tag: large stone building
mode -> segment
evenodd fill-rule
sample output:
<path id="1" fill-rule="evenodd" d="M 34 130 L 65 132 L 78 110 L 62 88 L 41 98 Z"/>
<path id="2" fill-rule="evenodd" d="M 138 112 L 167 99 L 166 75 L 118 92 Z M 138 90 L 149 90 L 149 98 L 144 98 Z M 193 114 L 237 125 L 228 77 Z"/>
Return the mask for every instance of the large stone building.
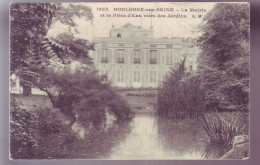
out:
<path id="1" fill-rule="evenodd" d="M 147 29 L 134 26 L 129 23 L 119 28 L 115 28 L 113 25 L 108 37 L 100 37 L 94 38 L 95 47 L 94 60 L 95 65 L 101 74 L 107 74 L 108 78 L 112 81 L 115 86 L 122 87 L 157 87 L 164 76 L 174 64 L 186 56 L 186 65 L 196 68 L 197 49 L 194 45 L 191 38 L 181 38 L 177 37 L 171 38 L 153 38 L 153 28 Z"/>

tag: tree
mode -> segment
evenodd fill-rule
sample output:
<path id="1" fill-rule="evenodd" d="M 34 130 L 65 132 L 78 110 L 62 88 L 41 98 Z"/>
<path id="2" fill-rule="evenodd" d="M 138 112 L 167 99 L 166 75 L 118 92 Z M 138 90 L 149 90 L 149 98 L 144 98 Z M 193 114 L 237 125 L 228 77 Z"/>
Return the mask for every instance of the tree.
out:
<path id="1" fill-rule="evenodd" d="M 90 123 L 94 126 L 100 126 L 105 120 L 105 114 L 106 110 L 112 112 L 116 117 L 117 121 L 125 120 L 131 117 L 130 108 L 126 102 L 115 91 L 111 86 L 106 76 L 99 76 L 97 71 L 92 69 L 82 70 L 78 70 L 74 72 L 64 69 L 63 71 L 56 73 L 51 70 L 42 75 L 41 81 L 37 81 L 36 83 L 39 88 L 47 93 L 51 101 L 54 108 L 58 108 L 64 114 L 70 118 L 70 125 L 72 126 L 76 121 L 87 129 Z"/>
<path id="2" fill-rule="evenodd" d="M 89 52 L 90 50 L 94 50 L 94 45 L 87 40 L 83 39 L 75 38 L 73 34 L 70 32 L 59 33 L 55 38 L 51 38 L 51 40 L 59 45 L 61 45 L 65 46 L 68 50 L 69 51 L 63 51 L 58 54 L 59 55 L 59 59 L 61 59 L 63 64 L 69 63 L 65 61 L 62 59 L 69 59 L 72 61 L 76 60 L 80 60 L 83 64 L 92 64 L 92 62 L 90 58 L 89 57 Z M 55 51 L 58 52 L 60 48 L 56 48 Z"/>
<path id="3" fill-rule="evenodd" d="M 11 73 L 15 73 L 19 76 L 26 95 L 30 94 L 30 87 L 34 85 L 32 82 L 35 76 L 39 77 L 41 73 L 49 64 L 49 59 L 55 58 L 63 63 L 69 63 L 72 57 L 82 57 L 82 53 L 78 54 L 78 52 L 85 43 L 87 49 L 92 47 L 87 45 L 90 44 L 83 40 L 74 40 L 68 45 L 62 43 L 59 39 L 47 38 L 46 36 L 50 27 L 53 22 L 59 21 L 72 27 L 77 26 L 73 20 L 73 16 L 81 17 L 85 17 L 87 21 L 92 20 L 93 16 L 91 12 L 91 9 L 85 6 L 77 5 L 70 5 L 67 7 L 63 7 L 61 3 L 12 3 L 10 7 L 10 28 L 11 32 L 10 35 L 10 55 Z M 87 57 L 87 50 L 84 48 L 85 57 Z M 74 46 L 70 49 L 73 42 Z"/>
<path id="4" fill-rule="evenodd" d="M 249 79 L 249 6 L 245 3 L 217 3 L 214 7 L 204 18 L 200 28 L 202 32 L 202 36 L 198 40 L 198 45 L 201 49 L 201 52 L 199 56 L 199 71 L 203 79 L 203 84 L 206 91 L 206 100 L 205 107 L 206 109 L 231 110 L 248 110 Z"/>

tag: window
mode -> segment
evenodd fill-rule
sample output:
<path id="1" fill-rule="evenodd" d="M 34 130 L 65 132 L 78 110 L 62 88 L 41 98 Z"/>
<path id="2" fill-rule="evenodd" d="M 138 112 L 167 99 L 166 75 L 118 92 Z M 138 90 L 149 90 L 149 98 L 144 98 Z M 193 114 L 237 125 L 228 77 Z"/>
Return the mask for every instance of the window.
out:
<path id="1" fill-rule="evenodd" d="M 173 51 L 169 50 L 167 51 L 166 52 L 166 64 L 169 65 L 173 65 L 174 62 Z"/>
<path id="2" fill-rule="evenodd" d="M 123 49 L 119 49 L 118 51 L 117 58 L 117 62 L 120 63 L 124 63 L 124 50 Z"/>
<path id="3" fill-rule="evenodd" d="M 106 43 L 102 43 L 103 48 L 104 46 L 108 46 L 108 44 Z"/>
<path id="4" fill-rule="evenodd" d="M 134 82 L 141 82 L 140 79 L 140 71 L 134 71 Z"/>
<path id="5" fill-rule="evenodd" d="M 134 63 L 141 63 L 141 51 L 139 50 L 134 50 Z"/>
<path id="6" fill-rule="evenodd" d="M 121 38 L 121 34 L 119 32 L 117 35 L 117 38 Z"/>
<path id="7" fill-rule="evenodd" d="M 168 44 L 167 43 L 166 48 L 173 48 L 173 44 Z"/>
<path id="8" fill-rule="evenodd" d="M 155 44 L 151 44 L 150 47 L 155 48 L 158 46 Z"/>
<path id="9" fill-rule="evenodd" d="M 134 44 L 134 47 L 139 48 L 141 47 L 141 44 Z"/>
<path id="10" fill-rule="evenodd" d="M 150 53 L 150 64 L 156 64 L 157 63 L 156 54 L 156 50 L 151 50 Z"/>
<path id="11" fill-rule="evenodd" d="M 119 47 L 124 47 L 124 43 L 119 43 L 119 45 L 118 43 Z"/>
<path id="12" fill-rule="evenodd" d="M 122 70 L 118 70 L 117 73 L 117 82 L 124 82 L 124 71 Z"/>
<path id="13" fill-rule="evenodd" d="M 108 50 L 101 50 L 101 63 L 108 63 Z"/>
<path id="14" fill-rule="evenodd" d="M 156 71 L 150 71 L 150 82 L 152 83 L 156 83 Z"/>

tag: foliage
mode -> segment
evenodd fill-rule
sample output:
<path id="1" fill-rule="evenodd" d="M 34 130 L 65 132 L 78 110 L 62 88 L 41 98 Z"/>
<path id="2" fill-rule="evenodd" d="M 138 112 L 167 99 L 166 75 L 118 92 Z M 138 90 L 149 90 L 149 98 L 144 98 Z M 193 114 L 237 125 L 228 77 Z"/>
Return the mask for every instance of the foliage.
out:
<path id="1" fill-rule="evenodd" d="M 34 81 L 35 77 L 39 78 L 44 69 L 49 65 L 51 58 L 62 62 L 63 63 L 69 63 L 72 58 L 88 57 L 87 51 L 86 48 L 91 48 L 93 47 L 85 40 L 77 40 L 71 39 L 70 44 L 66 44 L 59 38 L 55 39 L 46 37 L 53 20 L 56 21 L 60 20 L 63 23 L 72 26 L 76 26 L 73 20 L 73 16 L 82 17 L 86 17 L 86 20 L 92 20 L 93 16 L 90 8 L 79 5 L 78 6 L 70 5 L 66 8 L 61 5 L 61 3 L 12 3 L 10 7 L 10 41 L 11 71 L 18 75 L 24 88 L 24 91 L 28 91 L 27 89 L 34 85 L 32 81 Z M 83 44 L 87 47 L 83 48 Z"/>
<path id="2" fill-rule="evenodd" d="M 10 148 L 11 158 L 15 159 L 24 158 L 29 158 L 34 157 L 39 153 L 40 143 L 39 143 L 41 136 L 40 136 L 38 119 L 36 115 L 32 113 L 20 108 L 18 103 L 13 96 L 12 98 L 11 96 L 10 109 Z"/>
<path id="3" fill-rule="evenodd" d="M 235 111 L 239 110 L 242 111 L 248 111 L 249 99 L 249 6 L 246 4 L 224 3 L 218 3 L 205 17 L 201 26 L 202 35 L 198 40 L 198 46 L 202 49 L 198 60 L 199 62 L 198 67 L 200 75 L 203 80 L 203 86 L 205 90 L 205 94 L 206 100 L 205 105 L 205 109 L 209 110 L 213 109 Z"/>
<path id="4" fill-rule="evenodd" d="M 49 134 L 55 133 L 59 133 L 62 129 L 63 128 L 62 124 L 62 120 L 59 116 L 57 110 L 55 113 L 55 111 L 48 108 L 44 108 L 46 109 L 40 109 L 34 110 L 34 114 L 35 112 L 39 118 L 38 123 L 39 121 L 39 128 L 41 135 L 45 136 Z"/>
<path id="5" fill-rule="evenodd" d="M 187 69 L 185 66 L 185 58 L 183 60 L 176 64 L 176 66 L 172 68 L 170 72 L 163 81 L 161 86 L 158 90 L 157 97 L 156 110 L 158 115 L 166 117 L 182 118 L 188 116 L 197 116 L 203 110 L 204 96 L 203 90 L 201 88 L 201 82 L 200 77 L 195 74 L 195 73 L 191 71 L 187 71 Z"/>
<path id="6" fill-rule="evenodd" d="M 41 90 L 46 91 L 50 98 L 53 106 L 60 109 L 62 113 L 70 117 L 71 119 L 71 124 L 78 122 L 82 125 L 86 127 L 90 123 L 96 126 L 100 126 L 104 122 L 105 118 L 105 110 L 110 110 L 116 116 L 118 121 L 126 119 L 130 117 L 130 109 L 126 102 L 116 93 L 105 76 L 99 76 L 95 70 L 79 70 L 72 72 L 68 70 L 66 70 L 57 73 L 50 71 L 41 79 L 42 81 L 38 82 L 37 85 Z"/>
<path id="7" fill-rule="evenodd" d="M 241 113 L 222 113 L 224 114 L 218 113 L 205 113 L 201 118 L 201 124 L 202 122 L 204 128 L 209 136 L 212 143 L 216 143 L 228 146 L 232 144 L 233 140 L 234 137 L 241 134 L 245 134 L 247 133 L 245 124 L 244 117 Z"/>
<path id="8" fill-rule="evenodd" d="M 68 32 L 58 34 L 56 38 L 51 38 L 53 42 L 58 43 L 58 45 L 62 45 L 67 48 L 68 51 L 64 51 L 59 53 L 59 57 L 63 60 L 63 63 L 67 63 L 62 59 L 66 59 L 70 58 L 70 60 L 76 60 L 80 59 L 80 61 L 84 63 L 91 64 L 91 62 L 89 58 L 89 50 L 93 50 L 94 49 L 94 45 L 90 43 L 89 42 L 88 40 L 75 38 L 73 34 Z M 55 49 L 56 52 L 60 50 L 56 49 Z"/>
<path id="9" fill-rule="evenodd" d="M 218 159 L 220 158 L 231 149 L 232 149 L 232 146 L 228 145 L 229 146 L 224 145 L 220 145 L 217 143 L 211 143 L 213 142 L 209 143 L 208 144 L 205 150 L 205 154 L 203 155 L 203 159 Z"/>
<path id="10" fill-rule="evenodd" d="M 63 116 L 58 110 L 45 108 L 46 109 L 37 109 L 37 110 L 33 112 L 38 116 L 39 130 L 41 137 L 39 143 L 40 143 L 40 147 L 37 156 L 36 154 L 36 158 L 50 158 L 55 156 L 54 154 L 55 152 L 56 156 L 62 157 L 62 155 L 66 154 L 66 148 L 76 141 L 77 141 L 78 138 L 76 133 L 72 131 L 71 127 L 70 126 L 66 124 L 66 120 Z"/>
<path id="11" fill-rule="evenodd" d="M 126 96 L 144 96 L 148 97 L 146 96 L 152 97 L 156 96 L 157 91 L 156 90 L 146 89 L 148 90 L 144 89 L 135 89 L 127 91 L 125 93 Z"/>

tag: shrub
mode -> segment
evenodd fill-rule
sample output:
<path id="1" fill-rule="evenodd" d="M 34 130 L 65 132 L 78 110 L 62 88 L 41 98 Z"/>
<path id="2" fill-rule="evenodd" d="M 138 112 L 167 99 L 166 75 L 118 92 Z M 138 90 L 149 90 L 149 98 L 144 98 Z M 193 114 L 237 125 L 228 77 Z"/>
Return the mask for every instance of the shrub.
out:
<path id="1" fill-rule="evenodd" d="M 93 92 L 91 96 L 84 98 L 82 98 L 78 106 L 75 110 L 75 114 L 77 115 L 77 122 L 78 122 L 83 126 L 87 127 L 91 124 L 96 127 L 102 126 L 106 119 L 105 116 L 105 110 L 108 110 L 114 114 L 117 122 L 125 120 L 127 120 L 132 116 L 130 107 L 124 99 L 117 93 L 111 88 L 110 87 L 106 89 L 105 88 L 99 91 L 94 93 Z"/>
<path id="2" fill-rule="evenodd" d="M 85 70 L 83 71 L 79 70 L 75 72 L 65 70 L 59 73 L 53 72 L 47 72 L 45 78 L 42 84 L 38 84 L 41 88 L 47 92 L 49 96 L 54 107 L 59 109 L 62 113 L 71 118 L 71 126 L 77 121 L 80 125 L 88 127 L 91 123 L 94 126 L 98 127 L 104 123 L 105 117 L 105 110 L 109 110 L 113 112 L 118 120 L 119 121 L 128 119 L 130 116 L 130 109 L 126 102 L 122 99 L 120 95 L 116 93 L 114 88 L 111 87 L 110 83 L 105 76 L 99 76 L 96 70 Z M 53 96 L 51 92 L 47 90 L 49 84 L 51 88 L 56 89 L 57 96 Z"/>
<path id="3" fill-rule="evenodd" d="M 66 158 L 63 156 L 69 153 L 68 149 L 71 144 L 77 141 L 77 137 L 69 125 L 64 124 L 64 120 L 62 114 L 57 111 L 53 111 L 53 109 L 39 109 L 32 111 L 28 111 L 19 107 L 19 104 L 12 95 L 11 99 L 10 118 L 10 154 L 11 158 L 16 159 L 31 159 L 48 158 L 53 157 Z"/>
<path id="4" fill-rule="evenodd" d="M 156 96 L 157 92 L 157 90 L 141 89 L 133 89 L 135 90 L 130 90 L 125 92 L 125 95 L 128 96 L 145 96 L 152 97 Z"/>
<path id="5" fill-rule="evenodd" d="M 39 150 L 39 142 L 41 138 L 40 134 L 39 129 L 38 117 L 34 114 L 25 110 L 20 108 L 18 103 L 12 95 L 10 102 L 10 153 L 11 158 L 16 159 L 25 158 L 32 158 L 36 156 L 38 154 Z"/>
<path id="6" fill-rule="evenodd" d="M 38 155 L 36 155 L 36 158 L 40 159 L 45 158 L 66 158 L 66 155 L 70 152 L 68 148 L 75 142 L 78 138 L 77 134 L 73 132 L 70 126 L 71 125 L 65 124 L 66 120 L 64 119 L 64 115 L 58 111 L 57 110 L 45 108 L 46 109 L 39 109 L 35 111 L 33 111 L 37 114 L 41 139 L 40 140 L 40 145 Z"/>
<path id="7" fill-rule="evenodd" d="M 228 146 L 232 144 L 233 140 L 234 137 L 241 134 L 246 134 L 247 132 L 247 126 L 244 124 L 247 122 L 243 121 L 246 119 L 242 113 L 205 113 L 201 118 L 201 122 L 205 130 L 210 138 L 211 142 Z"/>
<path id="8" fill-rule="evenodd" d="M 201 87 L 201 81 L 199 76 L 197 76 L 195 72 L 189 71 L 185 67 L 185 59 L 174 66 L 168 75 L 167 74 L 158 90 L 157 96 L 156 109 L 158 115 L 160 116 L 176 118 L 181 118 L 198 116 L 204 108 L 203 103 L 204 105 L 204 95 L 203 90 Z"/>

